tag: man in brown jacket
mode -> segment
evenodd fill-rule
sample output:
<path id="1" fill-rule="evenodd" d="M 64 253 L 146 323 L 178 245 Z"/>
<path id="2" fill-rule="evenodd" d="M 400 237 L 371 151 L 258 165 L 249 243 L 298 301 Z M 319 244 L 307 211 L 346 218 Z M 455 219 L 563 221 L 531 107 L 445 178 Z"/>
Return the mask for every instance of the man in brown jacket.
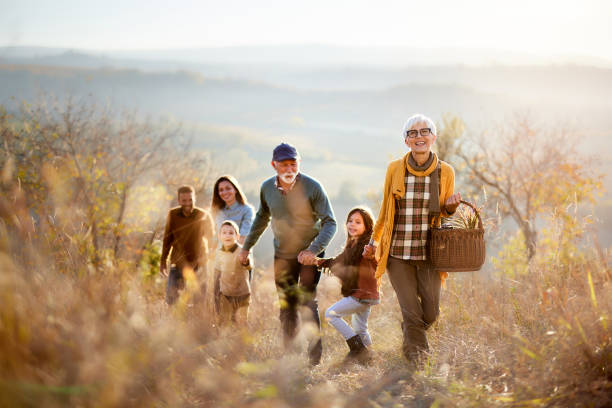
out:
<path id="1" fill-rule="evenodd" d="M 192 269 L 200 281 L 202 294 L 206 293 L 206 272 L 208 249 L 208 241 L 212 239 L 214 230 L 212 218 L 209 212 L 203 209 L 195 207 L 195 192 L 192 186 L 183 186 L 178 189 L 178 199 L 179 207 L 172 208 L 168 214 L 164 234 L 160 270 L 163 276 L 168 276 L 166 296 L 166 302 L 170 305 L 174 304 L 178 297 L 178 290 L 185 288 L 184 273 L 186 268 Z M 169 276 L 167 270 L 167 260 L 169 253 L 171 266 Z"/>

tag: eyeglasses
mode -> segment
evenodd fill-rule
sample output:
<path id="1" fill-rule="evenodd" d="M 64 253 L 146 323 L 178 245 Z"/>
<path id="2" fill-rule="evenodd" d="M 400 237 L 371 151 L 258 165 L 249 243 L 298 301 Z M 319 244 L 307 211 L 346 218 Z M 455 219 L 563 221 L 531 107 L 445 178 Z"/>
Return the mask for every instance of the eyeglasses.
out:
<path id="1" fill-rule="evenodd" d="M 429 128 L 422 128 L 418 130 L 411 130 L 407 131 L 407 134 L 406 134 L 408 138 L 414 138 L 418 137 L 419 133 L 422 136 L 429 136 L 431 133 L 431 129 Z"/>

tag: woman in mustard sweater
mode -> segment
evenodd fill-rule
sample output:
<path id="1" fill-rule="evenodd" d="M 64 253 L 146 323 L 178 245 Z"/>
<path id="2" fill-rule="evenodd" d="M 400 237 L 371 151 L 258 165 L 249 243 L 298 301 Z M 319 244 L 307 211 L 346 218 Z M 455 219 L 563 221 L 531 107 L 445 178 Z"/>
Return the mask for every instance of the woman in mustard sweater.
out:
<path id="1" fill-rule="evenodd" d="M 431 225 L 440 226 L 441 217 L 449 217 L 454 213 L 461 200 L 460 193 L 454 194 L 454 170 L 450 165 L 440 160 L 431 150 L 436 138 L 437 131 L 434 122 L 424 115 L 418 114 L 409 118 L 403 128 L 403 138 L 410 151 L 402 158 L 391 162 L 387 168 L 381 209 L 369 244 L 364 249 L 364 256 L 376 253 L 378 264 L 376 276 L 379 280 L 388 269 L 390 281 L 396 293 L 402 314 L 403 352 L 408 360 L 415 363 L 422 352 L 429 350 L 425 332 L 438 318 L 441 282 L 448 275 L 444 272 L 434 272 L 426 255 L 427 231 Z"/>

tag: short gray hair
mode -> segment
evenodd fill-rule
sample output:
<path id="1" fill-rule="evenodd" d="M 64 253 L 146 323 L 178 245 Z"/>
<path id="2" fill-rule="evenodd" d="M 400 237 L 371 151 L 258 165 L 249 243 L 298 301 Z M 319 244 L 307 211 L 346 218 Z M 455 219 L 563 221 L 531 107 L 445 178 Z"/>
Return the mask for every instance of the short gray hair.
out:
<path id="1" fill-rule="evenodd" d="M 425 122 L 430 129 L 433 134 L 437 136 L 437 131 L 436 126 L 432 119 L 422 114 L 415 114 L 409 118 L 404 125 L 403 130 L 403 137 L 406 138 L 407 136 L 407 132 L 416 124 L 421 122 Z"/>

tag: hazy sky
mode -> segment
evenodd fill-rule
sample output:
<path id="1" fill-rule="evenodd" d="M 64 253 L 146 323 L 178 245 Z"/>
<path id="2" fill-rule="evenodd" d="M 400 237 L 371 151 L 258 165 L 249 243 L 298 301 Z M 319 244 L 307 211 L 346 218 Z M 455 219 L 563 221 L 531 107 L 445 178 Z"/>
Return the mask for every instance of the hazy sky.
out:
<path id="1" fill-rule="evenodd" d="M 460 47 L 505 49 L 547 56 L 565 54 L 594 56 L 612 60 L 612 0 L 582 0 L 578 1 L 552 0 L 467 0 L 377 1 L 355 0 L 345 1 L 323 0 L 296 1 L 286 0 L 215 0 L 179 0 L 171 1 L 149 0 L 18 0 L 12 1 L 0 0 L 0 46 L 17 45 L 32 45 L 102 50 L 187 48 L 215 46 L 310 43 L 344 45 L 379 45 L 427 47 Z"/>

